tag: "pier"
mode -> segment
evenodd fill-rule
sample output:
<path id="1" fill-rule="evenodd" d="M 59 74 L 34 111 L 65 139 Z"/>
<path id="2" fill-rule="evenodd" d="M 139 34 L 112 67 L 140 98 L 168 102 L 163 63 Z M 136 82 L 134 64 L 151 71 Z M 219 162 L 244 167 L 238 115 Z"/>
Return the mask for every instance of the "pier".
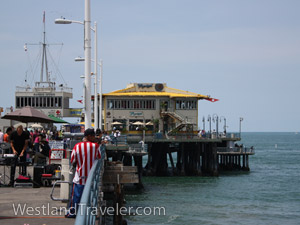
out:
<path id="1" fill-rule="evenodd" d="M 255 154 L 253 147 L 248 148 L 242 145 L 237 145 L 236 142 L 241 140 L 238 134 L 228 134 L 225 136 L 219 136 L 213 135 L 206 137 L 198 137 L 197 135 L 189 134 L 190 135 L 172 136 L 157 135 L 144 137 L 134 135 L 126 137 L 126 143 L 121 139 L 125 137 L 120 137 L 119 144 L 109 145 L 107 147 L 108 156 L 112 157 L 112 161 L 119 161 L 128 166 L 137 166 L 138 170 L 140 188 L 142 184 L 141 178 L 142 174 L 146 176 L 218 176 L 223 171 L 231 171 L 235 170 L 250 171 L 249 160 L 249 156 Z M 143 166 L 142 162 L 145 155 L 148 155 L 147 163 Z M 138 144 L 138 141 L 143 139 L 146 141 Z"/>

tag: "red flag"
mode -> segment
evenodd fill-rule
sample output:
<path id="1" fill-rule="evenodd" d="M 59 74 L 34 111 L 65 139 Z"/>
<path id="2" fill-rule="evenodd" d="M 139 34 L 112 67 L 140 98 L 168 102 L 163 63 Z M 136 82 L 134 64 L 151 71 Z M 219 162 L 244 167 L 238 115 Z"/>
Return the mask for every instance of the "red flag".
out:
<path id="1" fill-rule="evenodd" d="M 207 100 L 213 102 L 219 101 L 219 99 L 213 98 L 209 98 L 205 100 Z"/>
<path id="2" fill-rule="evenodd" d="M 76 101 L 82 104 L 83 102 L 83 100 L 78 100 Z"/>

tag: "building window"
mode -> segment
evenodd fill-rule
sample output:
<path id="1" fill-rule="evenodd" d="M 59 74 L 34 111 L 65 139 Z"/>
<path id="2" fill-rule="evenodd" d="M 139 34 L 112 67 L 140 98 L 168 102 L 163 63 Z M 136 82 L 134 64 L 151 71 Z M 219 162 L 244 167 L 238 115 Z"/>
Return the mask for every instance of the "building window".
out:
<path id="1" fill-rule="evenodd" d="M 50 97 L 47 97 L 47 106 L 48 108 L 51 107 L 50 101 Z"/>
<path id="2" fill-rule="evenodd" d="M 62 106 L 62 97 L 59 97 L 58 100 L 58 107 L 61 108 Z"/>
<path id="3" fill-rule="evenodd" d="M 16 108 L 19 108 L 20 106 L 20 97 L 16 97 Z"/>
<path id="4" fill-rule="evenodd" d="M 43 102 L 42 104 L 43 98 L 42 97 L 38 97 L 39 105 L 40 108 L 42 108 L 42 106 Z"/>
<path id="5" fill-rule="evenodd" d="M 51 104 L 50 105 L 52 109 L 54 106 L 54 97 L 51 97 Z"/>
<path id="6" fill-rule="evenodd" d="M 193 110 L 197 109 L 197 100 L 176 100 L 176 109 L 183 110 Z"/>
<path id="7" fill-rule="evenodd" d="M 120 110 L 129 109 L 129 110 L 134 109 L 144 109 L 155 110 L 155 100 L 142 100 L 135 99 L 131 100 L 107 100 L 107 109 L 116 109 Z"/>

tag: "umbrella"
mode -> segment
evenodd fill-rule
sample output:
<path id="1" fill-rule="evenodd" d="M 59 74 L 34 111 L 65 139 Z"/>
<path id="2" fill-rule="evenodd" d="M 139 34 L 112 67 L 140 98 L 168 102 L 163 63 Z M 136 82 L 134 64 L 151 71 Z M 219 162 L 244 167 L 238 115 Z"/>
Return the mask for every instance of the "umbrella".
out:
<path id="1" fill-rule="evenodd" d="M 61 123 L 70 124 L 68 122 L 60 118 L 56 117 L 53 115 L 49 115 L 48 117 L 53 120 L 54 120 L 54 123 Z"/>
<path id="2" fill-rule="evenodd" d="M 28 106 L 27 106 L 7 114 L 2 117 L 2 119 L 7 119 L 14 120 L 26 123 L 31 122 L 50 123 L 51 123 L 55 122 L 46 115 L 40 111 L 35 109 Z"/>
<path id="3" fill-rule="evenodd" d="M 33 124 L 28 127 L 30 127 L 35 129 L 38 128 L 43 128 L 43 126 L 39 124 Z"/>
<path id="4" fill-rule="evenodd" d="M 120 122 L 116 121 L 114 122 L 112 122 L 111 125 L 124 125 Z"/>
<path id="5" fill-rule="evenodd" d="M 14 124 L 13 127 L 16 128 L 21 125 L 24 127 L 26 127 L 26 124 L 24 123 L 16 123 L 18 124 Z"/>
<path id="6" fill-rule="evenodd" d="M 146 125 L 149 126 L 153 126 L 154 124 L 150 121 L 151 122 L 147 122 Z"/>
<path id="7" fill-rule="evenodd" d="M 132 123 L 132 125 L 144 126 L 145 124 L 142 122 L 139 121 Z"/>

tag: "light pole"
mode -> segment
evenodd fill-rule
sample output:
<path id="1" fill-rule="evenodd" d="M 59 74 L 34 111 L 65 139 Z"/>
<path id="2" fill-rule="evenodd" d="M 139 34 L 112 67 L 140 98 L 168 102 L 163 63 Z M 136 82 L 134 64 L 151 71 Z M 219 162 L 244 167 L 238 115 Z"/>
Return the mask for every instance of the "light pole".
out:
<path id="1" fill-rule="evenodd" d="M 241 139 L 241 124 L 243 120 L 243 119 L 244 118 L 240 117 L 239 130 L 239 134 Z"/>
<path id="2" fill-rule="evenodd" d="M 90 5 L 90 0 L 85 0 L 85 9 L 84 30 L 84 43 L 85 63 L 85 77 L 86 97 L 85 95 L 86 100 L 85 104 L 86 108 L 85 119 L 85 129 L 90 128 L 92 128 L 91 123 L 91 75 L 90 77 L 91 71 L 91 32 L 90 28 L 91 26 Z"/>
<path id="3" fill-rule="evenodd" d="M 101 59 L 99 63 L 95 63 L 95 61 L 94 60 L 90 60 L 92 61 L 97 65 L 100 67 L 100 72 L 99 74 L 100 78 L 98 81 L 95 75 L 95 81 L 96 83 L 99 82 L 99 99 L 100 97 L 99 106 L 99 128 L 102 130 L 102 86 L 103 68 L 103 62 Z M 80 57 L 76 57 L 75 60 L 76 62 L 81 61 L 85 61 L 85 59 Z M 98 106 L 95 106 L 94 110 L 97 111 L 98 111 Z M 98 114 L 94 114 L 97 118 L 98 121 Z M 95 96 L 97 96 L 97 94 L 95 90 Z M 95 85 L 96 91 L 97 88 L 95 83 Z M 94 129 L 97 129 L 98 127 L 97 128 Z M 96 122 L 95 123 L 96 125 Z"/>
<path id="4" fill-rule="evenodd" d="M 84 51 L 86 60 L 81 60 L 86 62 L 85 63 L 85 106 L 84 104 L 85 110 L 85 128 L 91 128 L 91 76 L 90 78 L 91 70 L 91 37 L 90 30 L 94 31 L 95 35 L 95 39 L 94 41 L 95 47 L 94 52 L 95 56 L 95 70 L 94 72 L 95 76 L 95 80 L 98 81 L 97 64 L 97 27 L 96 21 L 94 28 L 91 27 L 90 16 L 90 5 L 89 0 L 85 0 L 85 18 L 84 22 L 71 20 L 67 20 L 63 18 L 57 19 L 55 20 L 55 24 L 67 24 L 76 23 L 84 25 Z M 98 99 L 97 92 L 98 94 L 97 82 L 96 82 L 95 87 L 94 112 L 94 119 L 95 129 L 99 128 L 98 127 Z"/>
<path id="5" fill-rule="evenodd" d="M 216 122 L 216 135 L 218 138 L 218 122 L 219 118 L 217 114 L 214 114 L 213 117 L 213 122 Z"/>
<path id="6" fill-rule="evenodd" d="M 209 126 L 210 136 L 211 138 L 211 116 L 209 114 L 208 117 L 207 121 L 209 122 Z"/>
<path id="7" fill-rule="evenodd" d="M 202 119 L 203 125 L 203 129 L 205 132 L 205 119 L 204 115 Z"/>
<path id="8" fill-rule="evenodd" d="M 222 117 L 224 120 L 224 125 L 223 127 L 224 131 L 225 136 L 226 134 L 226 126 L 227 128 L 226 123 L 226 118 L 223 116 L 221 116 L 220 119 L 220 124 L 222 121 Z"/>
<path id="9" fill-rule="evenodd" d="M 100 100 L 99 105 L 99 127 L 102 131 L 102 86 L 103 70 L 103 62 L 104 61 L 100 60 L 100 72 L 99 87 L 100 97 L 99 95 Z"/>

